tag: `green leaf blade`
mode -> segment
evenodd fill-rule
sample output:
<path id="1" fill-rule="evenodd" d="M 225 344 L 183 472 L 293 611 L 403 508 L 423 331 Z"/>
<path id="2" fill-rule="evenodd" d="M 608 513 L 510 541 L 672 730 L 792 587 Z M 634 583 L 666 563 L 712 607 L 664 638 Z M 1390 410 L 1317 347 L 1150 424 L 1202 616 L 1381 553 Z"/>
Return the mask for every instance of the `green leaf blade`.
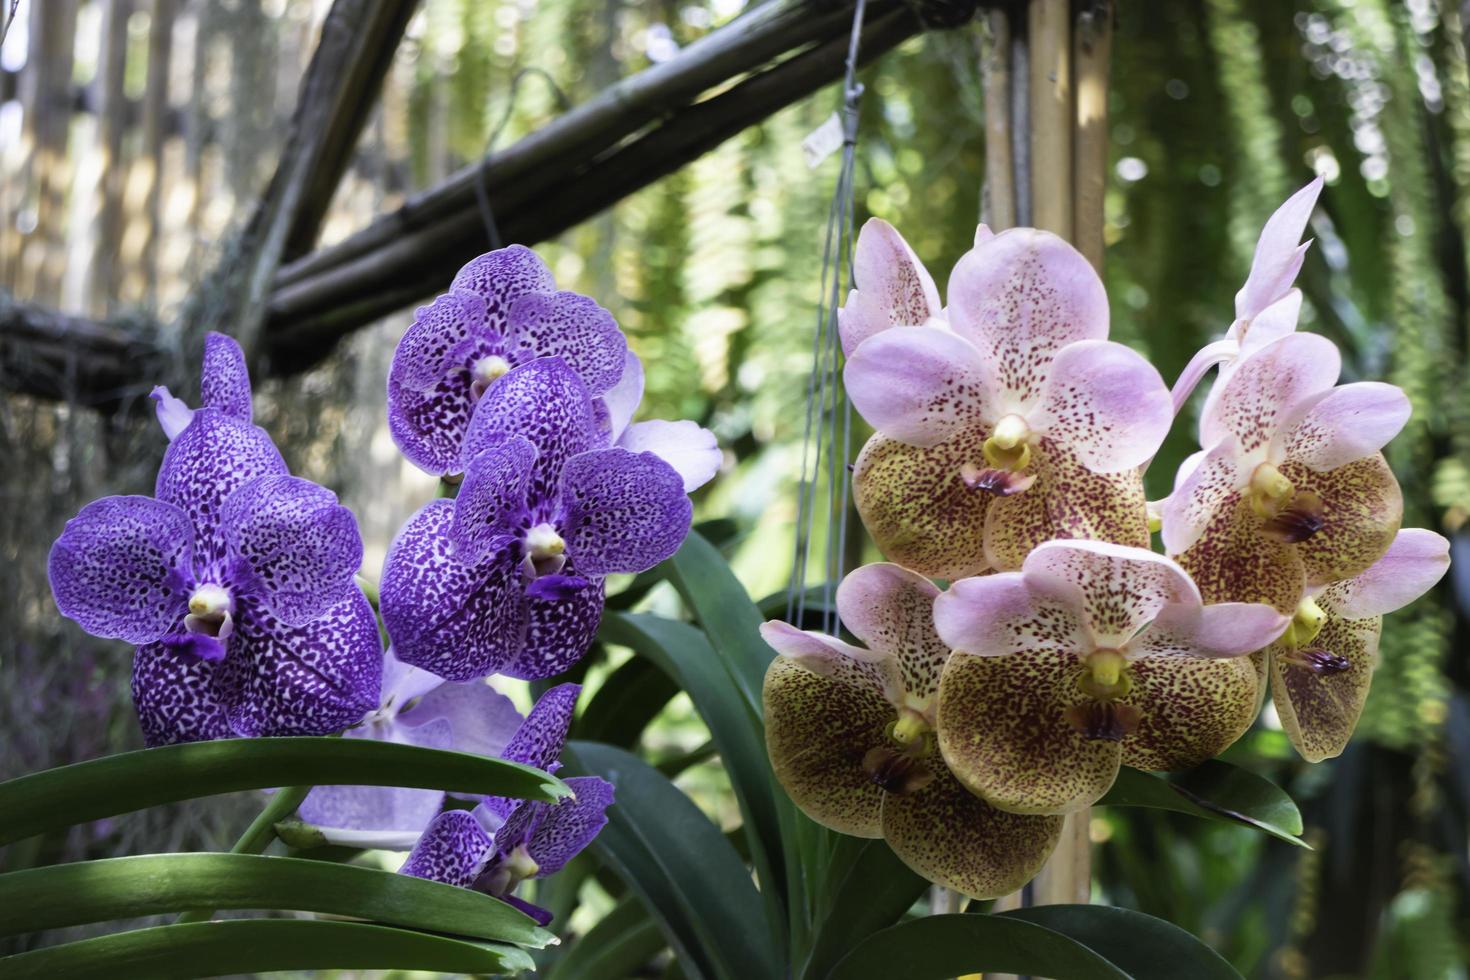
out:
<path id="1" fill-rule="evenodd" d="M 1211 760 L 1196 768 L 1169 778 L 1123 766 L 1114 785 L 1098 804 L 1106 806 L 1134 806 L 1168 810 L 1238 826 L 1247 826 L 1300 847 L 1310 848 L 1300 837 L 1303 827 L 1300 811 L 1286 793 L 1268 780 L 1250 771 L 1219 760 Z"/>

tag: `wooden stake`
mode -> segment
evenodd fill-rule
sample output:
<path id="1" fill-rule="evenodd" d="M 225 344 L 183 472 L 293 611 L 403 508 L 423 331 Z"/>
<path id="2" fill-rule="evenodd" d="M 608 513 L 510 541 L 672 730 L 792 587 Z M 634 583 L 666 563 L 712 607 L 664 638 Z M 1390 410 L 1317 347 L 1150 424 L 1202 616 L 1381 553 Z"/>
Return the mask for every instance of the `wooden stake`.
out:
<path id="1" fill-rule="evenodd" d="M 1072 231 L 1072 130 L 1074 117 L 1071 74 L 1071 24 L 1069 0 L 1031 0 L 1029 9 L 1030 67 L 1030 126 L 1032 223 L 1036 227 L 1051 231 L 1070 240 Z"/>
<path id="2" fill-rule="evenodd" d="M 1073 57 L 1076 80 L 1076 126 L 1074 168 L 1074 243 L 1101 275 L 1104 249 L 1104 201 L 1108 160 L 1107 96 L 1112 36 L 1112 9 L 1107 0 L 1091 0 L 1079 14 L 1073 40 Z"/>
<path id="3" fill-rule="evenodd" d="M 1009 11 L 997 8 L 988 15 L 989 35 L 983 42 L 981 65 L 985 104 L 985 149 L 986 173 L 983 200 L 982 220 L 996 232 L 1016 226 L 1016 191 L 1014 179 L 1011 122 L 1011 27 Z"/>

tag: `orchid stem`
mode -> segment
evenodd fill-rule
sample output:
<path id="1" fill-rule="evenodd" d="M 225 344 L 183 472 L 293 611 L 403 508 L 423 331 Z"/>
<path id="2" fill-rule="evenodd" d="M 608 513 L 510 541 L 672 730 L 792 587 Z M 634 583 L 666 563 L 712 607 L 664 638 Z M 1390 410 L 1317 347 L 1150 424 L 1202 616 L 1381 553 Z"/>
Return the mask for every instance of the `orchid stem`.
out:
<path id="1" fill-rule="evenodd" d="M 230 850 L 231 854 L 261 854 L 275 838 L 275 824 L 293 814 L 313 787 L 309 786 L 281 787 L 272 797 Z M 181 913 L 175 924 L 183 924 L 208 921 L 217 910 L 196 909 Z"/>

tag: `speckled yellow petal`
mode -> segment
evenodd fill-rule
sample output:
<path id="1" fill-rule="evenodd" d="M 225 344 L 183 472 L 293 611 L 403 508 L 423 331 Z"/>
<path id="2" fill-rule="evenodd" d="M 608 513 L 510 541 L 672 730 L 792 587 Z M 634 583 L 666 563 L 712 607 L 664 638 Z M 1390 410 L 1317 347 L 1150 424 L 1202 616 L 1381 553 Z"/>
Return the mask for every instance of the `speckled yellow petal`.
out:
<path id="1" fill-rule="evenodd" d="M 1376 454 L 1324 473 L 1318 473 L 1299 463 L 1287 461 L 1280 466 L 1281 473 L 1290 480 L 1298 493 L 1314 493 L 1322 502 L 1323 529 L 1295 546 L 1303 561 L 1308 585 L 1322 585 L 1359 575 L 1386 553 L 1399 528 L 1403 513 L 1402 495 L 1397 482 L 1381 453 Z"/>
<path id="2" fill-rule="evenodd" d="M 1270 648 L 1271 692 L 1283 728 L 1303 758 L 1315 762 L 1338 756 L 1347 744 L 1364 707 L 1376 661 L 1382 621 L 1380 616 L 1351 621 L 1331 616 L 1306 652 L 1288 650 L 1279 643 Z M 1343 669 L 1315 669 L 1310 663 L 1315 653 L 1319 664 L 1322 656 L 1343 658 L 1333 665 Z M 1308 664 L 1293 661 L 1308 660 Z"/>
<path id="3" fill-rule="evenodd" d="M 868 750 L 887 743 L 885 728 L 895 719 L 895 712 L 878 690 L 867 684 L 854 683 L 835 676 L 821 676 L 780 655 L 772 661 L 764 681 L 763 694 L 767 748 L 775 774 L 793 801 L 813 820 L 838 832 L 869 838 L 881 837 L 880 808 L 884 791 L 872 781 L 862 762 Z"/>
<path id="4" fill-rule="evenodd" d="M 890 654 L 896 659 L 907 694 L 920 701 L 930 698 L 937 690 L 939 675 L 950 651 L 935 629 L 934 606 L 940 590 L 925 577 L 893 563 L 875 563 L 858 568 L 846 576 L 836 592 L 837 608 L 844 626 L 872 650 Z"/>
<path id="5" fill-rule="evenodd" d="M 983 459 L 982 446 L 986 433 L 980 428 L 966 428 L 944 443 L 928 448 L 913 447 L 876 433 L 864 447 L 853 469 L 854 502 L 870 535 L 887 558 L 926 576 L 952 579 L 976 574 L 988 568 L 984 555 L 983 536 L 986 512 L 996 498 L 987 492 L 967 486 L 960 475 L 962 466 Z"/>
<path id="6" fill-rule="evenodd" d="M 1294 612 L 1302 596 L 1305 581 L 1302 560 L 1296 549 L 1301 546 L 1284 543 L 1262 532 L 1263 522 L 1243 494 L 1235 494 L 1221 505 L 1197 541 L 1176 559 L 1190 573 L 1206 602 L 1262 602 L 1288 615 Z"/>
<path id="7" fill-rule="evenodd" d="M 1139 727 L 1122 739 L 1122 763 L 1145 770 L 1164 771 L 1190 768 L 1218 755 L 1248 730 L 1258 712 L 1259 675 L 1249 656 L 1225 659 L 1192 657 L 1173 653 L 1146 654 L 1130 661 L 1128 669 L 1134 684 L 1125 701 L 1140 709 Z"/>
<path id="8" fill-rule="evenodd" d="M 1032 651 L 996 656 L 952 655 L 941 677 L 937 728 L 939 743 L 948 766 L 966 787 L 997 807 L 1020 814 L 1063 814 L 1092 804 L 1108 790 L 1117 775 L 1121 749 L 1117 741 L 1087 738 L 1067 719 L 1068 708 L 1090 701 L 1077 684 L 1082 667 L 1077 655 L 1067 652 Z"/>
<path id="9" fill-rule="evenodd" d="M 932 761 L 938 777 L 923 789 L 908 795 L 885 794 L 882 808 L 882 832 L 895 853 L 913 870 L 930 881 L 978 899 L 990 899 L 1014 892 L 1034 876 L 1056 845 L 1064 818 L 1060 816 L 1034 816 L 1008 813 L 993 807 L 966 790 L 948 771 L 935 752 Z"/>
<path id="10" fill-rule="evenodd" d="M 1019 569 L 1031 549 L 1050 539 L 1091 539 L 1144 548 L 1150 545 L 1142 477 L 1138 469 L 1099 475 L 1083 467 L 1074 454 L 1045 437 L 1033 446 L 1027 472 L 1036 475 L 1031 488 L 1010 496 L 995 498 L 986 516 L 984 538 L 986 560 L 993 567 L 1004 570 Z"/>

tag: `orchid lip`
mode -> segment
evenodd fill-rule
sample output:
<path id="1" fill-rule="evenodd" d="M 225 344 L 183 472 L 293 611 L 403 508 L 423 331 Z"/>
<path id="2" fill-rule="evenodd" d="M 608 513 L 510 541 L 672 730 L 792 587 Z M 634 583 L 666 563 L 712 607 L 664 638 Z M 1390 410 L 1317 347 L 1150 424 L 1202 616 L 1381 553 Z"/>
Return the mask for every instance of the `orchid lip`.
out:
<path id="1" fill-rule="evenodd" d="M 871 781 L 887 792 L 897 795 L 909 795 L 922 789 L 935 779 L 935 773 L 911 751 L 885 746 L 878 746 L 869 750 L 862 758 L 862 764 Z"/>
<path id="2" fill-rule="evenodd" d="M 1022 474 L 1005 469 L 991 468 L 980 468 L 968 463 L 961 467 L 960 478 L 969 488 L 980 490 L 998 497 L 1010 496 L 1026 491 L 1035 481 L 1035 474 Z"/>
<path id="3" fill-rule="evenodd" d="M 1283 656 L 1283 661 L 1292 666 L 1309 670 L 1320 675 L 1332 675 L 1344 672 L 1351 668 L 1351 662 L 1344 656 L 1322 648 L 1313 648 L 1302 650 L 1295 650 Z"/>
<path id="4" fill-rule="evenodd" d="M 1119 701 L 1094 699 L 1071 706 L 1064 712 L 1068 723 L 1077 731 L 1089 740 L 1120 741 L 1138 728 L 1142 715 L 1137 707 Z"/>
<path id="5" fill-rule="evenodd" d="M 1286 543 L 1296 544 L 1308 540 L 1325 527 L 1326 522 L 1323 515 L 1320 498 L 1311 493 L 1299 493 L 1294 496 L 1289 504 L 1267 519 L 1264 525 L 1264 532 Z"/>

